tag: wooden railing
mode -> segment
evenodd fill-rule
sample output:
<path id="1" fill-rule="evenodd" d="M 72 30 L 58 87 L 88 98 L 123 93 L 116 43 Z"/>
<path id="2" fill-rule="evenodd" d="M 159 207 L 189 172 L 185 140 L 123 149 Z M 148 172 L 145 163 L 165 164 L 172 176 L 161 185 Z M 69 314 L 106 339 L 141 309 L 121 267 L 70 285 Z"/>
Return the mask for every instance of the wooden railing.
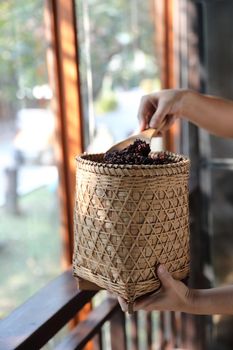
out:
<path id="1" fill-rule="evenodd" d="M 4 350 L 21 349 L 26 350 L 39 349 L 44 345 L 65 325 L 76 316 L 86 303 L 90 301 L 97 292 L 95 291 L 81 291 L 77 289 L 77 285 L 70 270 L 64 273 L 46 286 L 37 293 L 21 306 L 15 310 L 7 317 L 0 322 L 0 349 Z M 102 344 L 101 327 L 107 320 L 111 320 L 111 329 L 114 329 L 114 336 L 117 340 L 112 339 L 112 349 L 126 349 L 125 316 L 120 308 L 116 298 L 106 297 L 100 304 L 89 313 L 87 319 L 79 322 L 63 339 L 55 348 L 61 350 L 82 349 L 89 340 L 98 334 L 98 342 L 95 341 L 95 349 L 102 349 Z"/>
<path id="2" fill-rule="evenodd" d="M 69 323 L 77 316 L 79 311 L 98 294 L 103 292 L 91 291 L 81 291 L 77 289 L 77 284 L 70 269 L 44 287 L 22 305 L 11 313 L 8 317 L 0 321 L 0 350 L 11 350 L 15 349 L 32 350 L 40 349 L 46 344 L 52 340 L 55 336 L 65 325 L 69 324 L 63 338 L 58 341 L 52 348 L 58 350 L 66 350 L 83 349 L 88 342 L 92 339 L 92 344 L 91 348 L 95 350 L 119 350 L 158 349 L 162 350 L 180 347 L 188 349 L 190 347 L 184 347 L 184 340 L 182 330 L 182 323 L 184 319 L 181 314 L 153 312 L 153 313 L 139 312 L 129 316 L 121 311 L 120 307 L 116 298 L 106 293 L 102 297 L 97 306 L 92 309 L 85 320 L 80 320 L 75 326 L 75 322 Z M 107 343 L 103 341 L 103 327 L 109 320 L 109 325 L 106 332 L 108 332 Z M 153 343 L 157 347 L 152 347 Z"/>

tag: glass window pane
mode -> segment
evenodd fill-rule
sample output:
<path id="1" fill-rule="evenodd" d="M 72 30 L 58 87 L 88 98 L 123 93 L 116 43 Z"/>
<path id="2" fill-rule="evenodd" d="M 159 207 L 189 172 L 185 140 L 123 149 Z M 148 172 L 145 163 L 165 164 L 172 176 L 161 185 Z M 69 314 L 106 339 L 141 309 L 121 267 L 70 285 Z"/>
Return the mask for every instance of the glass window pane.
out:
<path id="1" fill-rule="evenodd" d="M 219 137 L 215 137 L 217 136 L 210 135 L 211 153 L 213 158 L 232 158 L 233 150 L 233 140 L 231 139 L 226 139 Z"/>
<path id="2" fill-rule="evenodd" d="M 54 155 L 54 116 L 50 107 L 52 93 L 48 80 L 46 60 L 46 44 L 44 28 L 44 1 L 38 0 L 29 0 L 21 1 L 7 0 L 0 2 L 0 136 L 0 259 L 1 282 L 0 297 L 0 318 L 5 316 L 53 277 L 59 273 L 61 269 L 60 265 L 59 210 L 57 190 L 58 184 L 58 173 Z"/>
<path id="3" fill-rule="evenodd" d="M 211 211 L 213 232 L 212 243 L 212 259 L 215 272 L 216 284 L 219 285 L 229 283 L 233 283 L 233 252 L 232 248 L 233 242 L 233 234 L 232 230 L 233 224 L 233 201 L 232 170 L 219 169 L 212 172 L 211 176 L 212 186 Z"/>
<path id="4" fill-rule="evenodd" d="M 89 152 L 104 152 L 114 143 L 132 134 L 138 127 L 137 112 L 141 96 L 160 88 L 156 58 L 156 50 L 153 44 L 155 42 L 153 1 L 124 1 L 114 0 L 108 1 L 98 0 L 76 1 L 76 8 L 79 38 L 78 36 L 80 59 L 80 70 L 85 121 L 85 133 L 86 147 Z"/>

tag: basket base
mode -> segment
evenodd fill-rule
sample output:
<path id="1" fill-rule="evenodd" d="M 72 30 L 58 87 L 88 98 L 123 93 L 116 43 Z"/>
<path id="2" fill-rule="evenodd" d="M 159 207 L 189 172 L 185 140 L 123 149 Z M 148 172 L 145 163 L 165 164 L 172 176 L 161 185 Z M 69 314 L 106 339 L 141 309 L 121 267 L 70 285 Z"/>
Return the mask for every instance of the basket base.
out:
<path id="1" fill-rule="evenodd" d="M 89 281 L 79 277 L 76 277 L 76 278 L 78 289 L 82 290 L 86 290 L 93 291 L 101 290 L 104 289 L 100 287 L 92 282 Z"/>

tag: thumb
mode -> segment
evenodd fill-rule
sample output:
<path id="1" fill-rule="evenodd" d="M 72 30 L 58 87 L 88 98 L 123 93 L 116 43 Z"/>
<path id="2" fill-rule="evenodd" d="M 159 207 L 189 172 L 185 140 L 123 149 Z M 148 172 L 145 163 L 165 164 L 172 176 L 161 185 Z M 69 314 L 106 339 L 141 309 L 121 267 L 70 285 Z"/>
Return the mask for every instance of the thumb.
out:
<path id="1" fill-rule="evenodd" d="M 164 119 L 165 119 L 167 112 L 167 111 L 161 103 L 161 105 L 159 104 L 150 121 L 149 126 L 152 128 L 157 128 L 162 124 Z"/>
<path id="2" fill-rule="evenodd" d="M 169 273 L 164 265 L 159 265 L 158 270 L 157 268 L 157 272 L 158 278 L 159 278 L 161 282 L 163 287 L 168 288 L 166 287 L 171 287 L 173 284 L 173 278 L 170 273 Z"/>
<path id="3" fill-rule="evenodd" d="M 140 131 L 143 131 L 148 128 L 148 121 L 146 119 L 142 119 L 140 122 L 140 127 L 139 125 Z"/>

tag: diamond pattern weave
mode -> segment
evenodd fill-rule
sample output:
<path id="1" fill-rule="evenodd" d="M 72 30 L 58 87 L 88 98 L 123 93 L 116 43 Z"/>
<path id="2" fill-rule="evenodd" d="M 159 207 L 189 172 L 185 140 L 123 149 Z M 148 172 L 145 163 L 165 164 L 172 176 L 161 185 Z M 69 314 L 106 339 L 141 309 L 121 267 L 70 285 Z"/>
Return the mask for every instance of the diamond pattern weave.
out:
<path id="1" fill-rule="evenodd" d="M 76 187 L 76 195 L 74 219 L 75 243 L 73 258 L 73 271 L 74 275 L 92 282 L 103 288 L 120 295 L 131 303 L 138 297 L 159 288 L 159 281 L 156 274 L 156 266 L 161 263 L 165 264 L 175 278 L 182 279 L 187 276 L 189 269 L 189 223 L 188 190 L 189 160 L 185 157 L 169 153 L 169 156 L 176 162 L 165 165 L 110 165 L 101 163 L 103 155 L 84 155 L 77 158 Z"/>

